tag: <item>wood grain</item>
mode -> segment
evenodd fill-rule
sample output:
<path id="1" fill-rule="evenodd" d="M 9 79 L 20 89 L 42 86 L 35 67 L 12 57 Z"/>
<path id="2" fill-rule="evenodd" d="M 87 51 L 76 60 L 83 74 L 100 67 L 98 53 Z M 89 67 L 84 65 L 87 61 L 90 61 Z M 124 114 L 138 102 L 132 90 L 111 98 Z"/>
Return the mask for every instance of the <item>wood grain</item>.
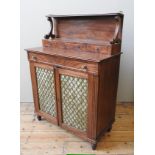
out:
<path id="1" fill-rule="evenodd" d="M 109 54 L 107 54 L 96 52 L 80 51 L 78 51 L 73 49 L 67 50 L 63 50 L 60 48 L 53 48 L 55 49 L 48 47 L 37 47 L 35 48 L 25 49 L 29 52 L 38 54 L 42 54 L 50 56 L 56 56 L 61 58 L 62 57 L 66 58 L 70 58 L 74 60 L 78 60 L 90 62 L 99 62 L 105 59 L 107 59 L 113 57 Z M 32 58 L 31 60 L 33 60 Z"/>
<path id="2" fill-rule="evenodd" d="M 129 155 L 133 154 L 134 142 L 134 123 L 133 125 L 134 117 L 133 115 L 134 111 L 133 104 L 131 103 L 117 104 L 116 109 L 116 120 L 114 124 L 113 123 L 113 128 L 111 132 L 105 134 L 105 136 L 101 138 L 97 146 L 97 150 L 93 151 L 89 143 L 75 136 L 63 129 L 57 126 L 50 123 L 43 119 L 40 123 L 36 117 L 33 113 L 34 110 L 33 103 L 21 103 L 21 155 L 64 155 L 68 153 L 93 153 L 97 155 L 108 155 L 106 154 L 114 155 L 118 154 L 125 155 Z"/>
<path id="3" fill-rule="evenodd" d="M 28 54 L 29 58 L 29 61 L 32 62 L 37 63 L 41 63 L 51 65 L 58 66 L 60 69 L 60 67 L 66 69 L 75 70 L 83 72 L 90 72 L 96 74 L 97 74 L 98 66 L 98 64 L 94 62 L 90 62 L 88 63 L 81 60 L 77 60 L 79 61 L 73 59 L 65 58 L 57 56 L 53 56 L 45 55 L 33 52 L 32 52 Z M 87 68 L 87 70 L 85 70 L 84 71 L 83 66 L 86 66 Z M 88 58 L 86 55 L 84 56 Z M 35 61 L 34 59 L 35 57 Z M 67 56 L 67 53 L 66 54 Z M 93 58 L 93 55 L 92 56 Z"/>
<path id="4" fill-rule="evenodd" d="M 116 101 L 118 78 L 119 70 L 119 66 L 121 51 L 122 30 L 123 20 L 123 14 L 107 14 L 109 15 L 91 16 L 48 16 L 48 19 L 51 23 L 51 30 L 49 34 L 43 42 L 43 47 L 27 49 L 28 57 L 30 64 L 31 74 L 33 89 L 33 93 L 35 105 L 35 111 L 37 115 L 38 120 L 41 120 L 41 117 L 60 126 L 65 129 L 90 142 L 92 146 L 92 150 L 96 148 L 96 145 L 99 140 L 105 133 L 110 131 L 115 120 L 115 114 Z M 88 107 L 87 128 L 84 132 L 68 124 L 65 124 L 62 120 L 62 103 L 61 98 L 62 98 L 60 86 L 61 86 L 60 75 L 63 74 L 70 76 L 74 76 L 78 78 L 88 78 L 88 99 L 87 97 Z M 38 98 L 37 81 L 35 73 L 35 66 L 39 66 L 54 69 L 55 84 L 57 116 L 55 117 L 50 117 L 50 115 L 43 112 L 39 110 L 39 105 Z M 28 130 L 34 129 L 30 126 L 26 126 L 21 129 L 25 130 L 30 129 Z M 69 142 L 66 146 L 66 150 L 68 150 Z M 121 126 L 117 126 L 117 129 L 123 127 Z M 120 119 L 122 121 L 120 116 L 116 119 Z M 132 123 L 131 126 L 132 129 Z"/>
<path id="5" fill-rule="evenodd" d="M 112 19 L 112 17 L 93 17 L 89 16 L 91 17 L 85 17 L 79 18 L 81 17 L 71 18 L 63 18 L 57 19 L 58 21 L 58 26 L 57 24 L 58 30 L 58 36 L 62 38 L 72 38 L 89 39 L 104 40 L 108 41 L 112 41 L 115 31 L 116 26 L 116 22 L 114 19 L 115 15 Z"/>
<path id="6" fill-rule="evenodd" d="M 72 51 L 76 53 L 77 52 L 88 52 L 95 53 L 93 52 L 104 54 L 116 54 L 120 52 L 120 43 L 114 44 L 112 44 L 108 42 L 104 42 L 99 40 L 99 41 L 80 39 L 65 39 L 57 38 L 53 40 L 46 39 L 42 40 L 43 47 L 46 47 L 56 49 L 68 51 Z"/>

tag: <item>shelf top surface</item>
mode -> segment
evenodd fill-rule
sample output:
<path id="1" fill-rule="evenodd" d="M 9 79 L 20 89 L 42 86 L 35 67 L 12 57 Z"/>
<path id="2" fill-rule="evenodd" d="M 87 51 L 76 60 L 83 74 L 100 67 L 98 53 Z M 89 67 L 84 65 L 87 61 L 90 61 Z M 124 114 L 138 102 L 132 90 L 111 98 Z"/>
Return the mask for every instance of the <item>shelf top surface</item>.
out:
<path id="1" fill-rule="evenodd" d="M 50 14 L 46 16 L 48 17 L 58 18 L 62 18 L 65 17 L 63 18 L 76 17 L 94 17 L 109 16 L 115 16 L 120 15 L 118 16 L 123 16 L 123 13 L 121 12 L 117 12 L 119 13 L 111 13 L 97 14 L 68 14 L 64 15 L 66 14 L 63 15 L 57 14 L 58 15 L 54 14 Z"/>
<path id="2" fill-rule="evenodd" d="M 34 48 L 26 49 L 26 51 L 35 53 L 48 55 L 53 56 L 57 56 L 67 58 L 76 59 L 86 61 L 95 62 L 99 62 L 105 59 L 107 59 L 111 57 L 116 56 L 114 55 L 105 54 L 94 52 L 88 52 L 82 51 L 68 50 L 64 50 L 66 51 L 59 49 L 54 49 L 47 47 L 38 47 Z"/>

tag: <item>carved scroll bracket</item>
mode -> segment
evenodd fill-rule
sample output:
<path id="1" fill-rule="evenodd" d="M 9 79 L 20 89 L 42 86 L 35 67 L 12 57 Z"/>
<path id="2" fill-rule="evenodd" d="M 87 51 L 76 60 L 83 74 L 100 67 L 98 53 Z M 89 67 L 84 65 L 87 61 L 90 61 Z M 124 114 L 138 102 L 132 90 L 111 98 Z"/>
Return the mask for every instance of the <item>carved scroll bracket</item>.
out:
<path id="1" fill-rule="evenodd" d="M 51 29 L 49 33 L 44 36 L 45 39 L 47 39 L 51 38 L 52 39 L 56 37 L 54 33 L 53 35 L 54 23 L 52 17 L 47 17 L 47 19 L 50 23 Z"/>
<path id="2" fill-rule="evenodd" d="M 119 16 L 115 16 L 116 24 L 115 33 L 114 34 L 113 41 L 110 42 L 114 44 L 115 43 L 120 43 L 121 42 L 121 38 L 119 38 L 119 36 L 121 32 L 120 33 L 121 29 L 121 17 Z"/>

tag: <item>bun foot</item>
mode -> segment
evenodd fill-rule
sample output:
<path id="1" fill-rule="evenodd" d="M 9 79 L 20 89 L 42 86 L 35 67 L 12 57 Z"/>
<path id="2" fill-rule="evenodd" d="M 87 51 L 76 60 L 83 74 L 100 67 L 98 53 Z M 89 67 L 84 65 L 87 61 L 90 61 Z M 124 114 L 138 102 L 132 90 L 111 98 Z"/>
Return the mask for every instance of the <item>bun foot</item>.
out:
<path id="1" fill-rule="evenodd" d="M 92 145 L 92 150 L 96 150 L 97 144 L 97 143 L 93 144 Z"/>
<path id="2" fill-rule="evenodd" d="M 108 128 L 107 132 L 110 132 L 112 129 L 112 125 Z"/>
<path id="3" fill-rule="evenodd" d="M 39 121 L 41 121 L 41 116 L 37 115 L 38 122 Z"/>

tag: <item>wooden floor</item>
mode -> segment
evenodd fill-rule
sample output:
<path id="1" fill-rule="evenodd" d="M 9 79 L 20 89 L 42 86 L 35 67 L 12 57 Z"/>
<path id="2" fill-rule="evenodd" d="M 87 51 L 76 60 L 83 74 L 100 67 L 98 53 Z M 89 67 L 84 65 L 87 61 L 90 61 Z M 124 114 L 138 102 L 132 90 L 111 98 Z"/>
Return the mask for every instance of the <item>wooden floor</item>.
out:
<path id="1" fill-rule="evenodd" d="M 73 153 L 78 154 L 76 153 L 87 154 L 95 154 L 106 155 L 104 154 L 113 155 L 126 155 L 133 154 L 134 140 L 134 113 L 133 104 L 129 103 L 117 104 L 116 120 L 114 124 L 111 132 L 106 134 L 100 141 L 97 146 L 97 150 L 93 151 L 91 148 L 90 144 L 62 129 L 50 123 L 45 120 L 39 121 L 36 118 L 34 114 L 33 103 L 21 103 L 21 155 L 64 155 L 68 153 Z"/>

